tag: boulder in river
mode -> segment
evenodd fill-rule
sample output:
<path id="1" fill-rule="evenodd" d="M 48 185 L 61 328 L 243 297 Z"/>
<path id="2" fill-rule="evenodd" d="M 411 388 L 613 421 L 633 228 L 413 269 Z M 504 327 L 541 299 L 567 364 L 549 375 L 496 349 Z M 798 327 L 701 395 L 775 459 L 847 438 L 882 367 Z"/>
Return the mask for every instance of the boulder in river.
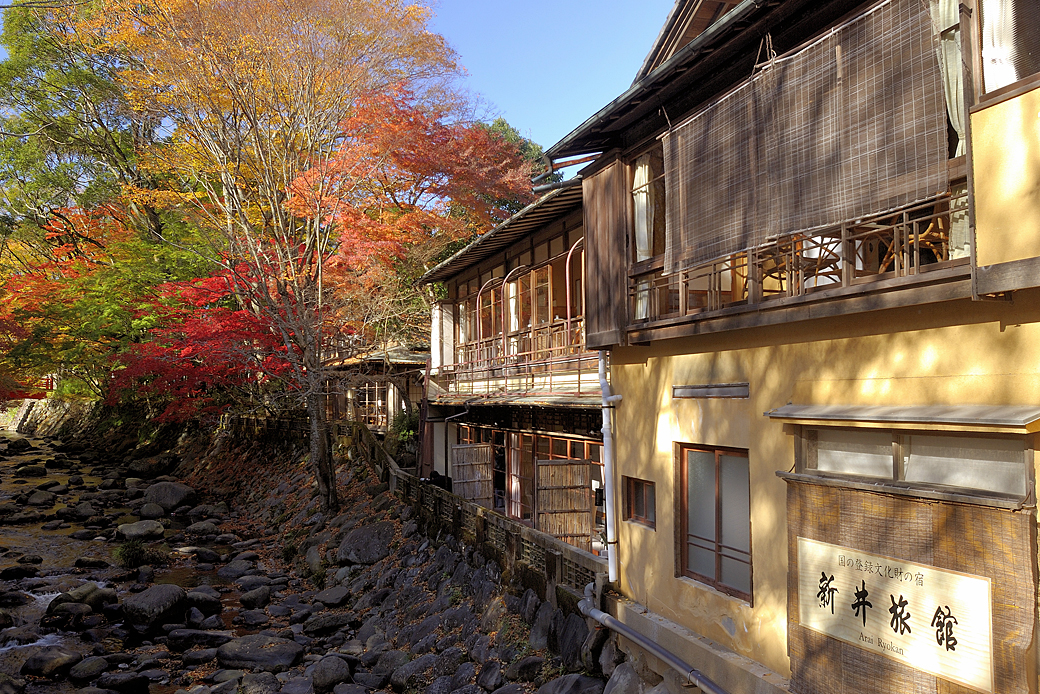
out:
<path id="1" fill-rule="evenodd" d="M 23 675 L 29 675 L 54 679 L 65 677 L 71 668 L 83 659 L 82 655 L 63 646 L 49 646 L 40 649 L 26 660 L 19 671 Z"/>
<path id="2" fill-rule="evenodd" d="M 152 502 L 147 502 L 141 506 L 137 514 L 141 519 L 152 520 L 163 517 L 166 513 L 165 509 L 159 504 Z"/>
<path id="3" fill-rule="evenodd" d="M 127 597 L 123 603 L 123 613 L 126 621 L 132 624 L 145 626 L 149 628 L 166 623 L 178 623 L 181 616 L 176 613 L 185 607 L 186 593 L 180 586 L 169 584 L 160 584 L 152 586 L 137 594 Z"/>
<path id="4" fill-rule="evenodd" d="M 187 485 L 175 482 L 159 482 L 148 487 L 144 496 L 145 503 L 156 503 L 168 512 L 193 501 L 195 496 L 195 490 Z"/>
<path id="5" fill-rule="evenodd" d="M 217 653 L 218 661 L 221 667 L 257 670 L 277 673 L 287 670 L 297 664 L 303 656 L 304 648 L 294 641 L 260 634 L 254 634 L 235 639 L 219 647 Z"/>
<path id="6" fill-rule="evenodd" d="M 165 532 L 165 528 L 160 522 L 153 520 L 142 520 L 134 523 L 122 524 L 117 527 L 117 533 L 127 540 L 146 540 L 162 538 Z"/>

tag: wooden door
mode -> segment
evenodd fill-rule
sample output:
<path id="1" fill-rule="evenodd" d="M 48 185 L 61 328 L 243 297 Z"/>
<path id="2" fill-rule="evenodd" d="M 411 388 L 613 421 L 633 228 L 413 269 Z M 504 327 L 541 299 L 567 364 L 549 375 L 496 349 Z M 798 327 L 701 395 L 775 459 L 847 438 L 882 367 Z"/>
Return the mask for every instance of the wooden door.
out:
<path id="1" fill-rule="evenodd" d="M 593 530 L 594 498 L 592 489 L 591 460 L 538 460 L 537 465 L 537 482 L 536 493 L 537 529 L 587 551 L 591 551 L 591 534 Z"/>
<path id="2" fill-rule="evenodd" d="M 455 445 L 452 450 L 452 469 L 454 493 L 481 506 L 489 509 L 493 509 L 493 450 L 491 444 Z"/>

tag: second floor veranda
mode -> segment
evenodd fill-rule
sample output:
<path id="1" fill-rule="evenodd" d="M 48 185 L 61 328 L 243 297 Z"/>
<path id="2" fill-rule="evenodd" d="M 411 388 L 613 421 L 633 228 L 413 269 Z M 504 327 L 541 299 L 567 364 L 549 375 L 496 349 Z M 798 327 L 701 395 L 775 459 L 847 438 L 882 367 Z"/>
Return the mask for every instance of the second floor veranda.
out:
<path id="1" fill-rule="evenodd" d="M 441 367 L 435 381 L 446 394 L 477 396 L 514 396 L 548 394 L 555 396 L 599 396 L 598 352 L 586 350 L 584 339 L 584 321 L 581 317 L 551 321 L 541 325 L 473 340 L 457 345 L 454 351 L 454 362 Z"/>

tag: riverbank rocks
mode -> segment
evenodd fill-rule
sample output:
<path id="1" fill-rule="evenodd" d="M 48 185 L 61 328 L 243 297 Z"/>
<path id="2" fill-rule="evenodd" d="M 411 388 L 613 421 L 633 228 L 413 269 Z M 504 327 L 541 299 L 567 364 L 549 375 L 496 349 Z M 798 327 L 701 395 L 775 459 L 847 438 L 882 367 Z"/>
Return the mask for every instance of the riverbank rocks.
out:
<path id="1" fill-rule="evenodd" d="M 339 564 L 358 564 L 369 565 L 374 564 L 388 556 L 390 552 L 390 543 L 394 536 L 396 529 L 395 524 L 389 520 L 369 525 L 365 525 L 351 530 L 342 541 L 335 556 Z"/>
<path id="2" fill-rule="evenodd" d="M 217 661 L 224 668 L 243 668 L 276 673 L 285 671 L 297 664 L 304 655 L 304 647 L 292 640 L 259 634 L 255 634 L 232 640 L 220 646 L 217 650 Z"/>
<path id="3" fill-rule="evenodd" d="M 134 523 L 122 524 L 117 527 L 117 533 L 123 538 L 129 541 L 159 539 L 163 537 L 165 533 L 165 528 L 161 523 L 155 520 L 142 520 Z"/>

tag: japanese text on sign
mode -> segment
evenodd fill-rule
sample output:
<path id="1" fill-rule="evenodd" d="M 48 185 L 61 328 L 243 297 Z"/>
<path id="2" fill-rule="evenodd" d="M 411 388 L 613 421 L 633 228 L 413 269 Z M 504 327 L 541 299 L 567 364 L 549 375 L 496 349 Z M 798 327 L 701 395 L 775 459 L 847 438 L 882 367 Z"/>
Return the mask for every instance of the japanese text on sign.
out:
<path id="1" fill-rule="evenodd" d="M 987 692 L 993 692 L 990 579 L 984 578 L 805 539 L 798 538 L 799 621 L 803 626 L 868 650 L 873 650 L 929 673 Z"/>

